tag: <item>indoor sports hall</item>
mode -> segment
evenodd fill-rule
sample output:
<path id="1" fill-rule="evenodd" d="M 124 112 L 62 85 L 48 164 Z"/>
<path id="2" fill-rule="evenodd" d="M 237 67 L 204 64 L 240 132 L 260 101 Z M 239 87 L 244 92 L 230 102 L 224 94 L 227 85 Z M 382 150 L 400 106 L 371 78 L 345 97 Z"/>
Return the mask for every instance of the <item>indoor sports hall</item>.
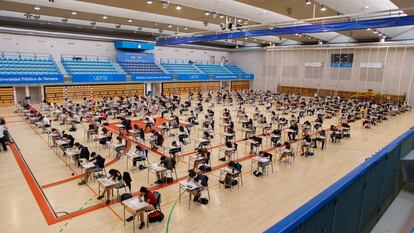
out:
<path id="1" fill-rule="evenodd" d="M 299 233 L 405 233 L 414 232 L 414 62 L 414 1 L 407 0 L 91 0 L 0 0 L 0 232 L 9 233 L 119 233 L 149 232 L 154 233 L 230 233 L 234 232 Z"/>

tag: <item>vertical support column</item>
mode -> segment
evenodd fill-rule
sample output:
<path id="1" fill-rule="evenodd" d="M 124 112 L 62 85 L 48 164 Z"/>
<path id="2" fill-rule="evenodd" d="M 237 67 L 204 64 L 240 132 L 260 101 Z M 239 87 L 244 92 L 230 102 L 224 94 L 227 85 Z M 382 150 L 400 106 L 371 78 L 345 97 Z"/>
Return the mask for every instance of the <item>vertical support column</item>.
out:
<path id="1" fill-rule="evenodd" d="M 152 83 L 145 83 L 144 86 L 145 96 L 147 96 L 148 92 L 153 92 L 152 85 Z"/>
<path id="2" fill-rule="evenodd" d="M 30 104 L 30 99 L 27 98 L 30 97 L 30 91 L 29 86 L 25 86 L 25 98 L 27 103 Z"/>
<path id="3" fill-rule="evenodd" d="M 44 85 L 42 85 L 40 86 L 41 96 L 41 101 L 42 103 L 45 99 L 44 86 Z"/>
<path id="4" fill-rule="evenodd" d="M 18 101 L 17 102 L 17 97 L 16 86 L 13 86 L 13 104 L 16 105 L 17 105 Z"/>

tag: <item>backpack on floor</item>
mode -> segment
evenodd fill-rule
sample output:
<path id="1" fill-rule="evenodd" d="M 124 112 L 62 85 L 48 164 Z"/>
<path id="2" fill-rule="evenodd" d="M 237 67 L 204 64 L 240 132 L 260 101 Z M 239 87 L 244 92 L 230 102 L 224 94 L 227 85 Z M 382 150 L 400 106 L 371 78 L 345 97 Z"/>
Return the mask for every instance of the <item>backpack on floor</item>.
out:
<path id="1" fill-rule="evenodd" d="M 148 214 L 148 221 L 151 223 L 157 222 L 161 222 L 163 220 L 164 216 L 162 212 L 158 210 L 157 210 L 155 211 L 154 211 Z"/>
<path id="2" fill-rule="evenodd" d="M 200 198 L 199 201 L 201 204 L 206 205 L 208 204 L 209 200 L 206 198 Z"/>
<path id="3" fill-rule="evenodd" d="M 208 172 L 212 170 L 210 166 L 205 165 L 201 165 L 199 168 L 200 171 L 204 171 Z"/>

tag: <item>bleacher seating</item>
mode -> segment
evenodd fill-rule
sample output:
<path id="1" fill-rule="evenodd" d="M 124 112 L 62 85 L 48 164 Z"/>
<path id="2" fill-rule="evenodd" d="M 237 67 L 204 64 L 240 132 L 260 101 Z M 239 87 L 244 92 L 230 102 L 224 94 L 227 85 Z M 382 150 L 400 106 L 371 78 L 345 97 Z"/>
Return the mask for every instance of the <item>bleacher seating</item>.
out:
<path id="1" fill-rule="evenodd" d="M 0 74 L 7 75 L 27 75 L 32 74 L 41 75 L 48 74 L 46 75 L 55 74 L 60 74 L 60 72 L 52 58 L 46 58 L 24 57 L 0 57 Z"/>
<path id="2" fill-rule="evenodd" d="M 154 63 L 133 62 L 132 62 L 118 62 L 120 66 L 124 69 L 124 71 L 130 74 L 163 74 L 164 72 Z"/>
<path id="3" fill-rule="evenodd" d="M 244 74 L 247 73 L 234 64 L 226 64 L 225 66 L 228 70 L 234 74 Z"/>
<path id="4" fill-rule="evenodd" d="M 200 74 L 201 72 L 192 64 L 179 64 L 165 63 L 160 64 L 170 73 L 173 74 Z"/>
<path id="5" fill-rule="evenodd" d="M 212 65 L 208 64 L 197 64 L 197 67 L 203 71 L 204 73 L 211 74 L 229 74 L 229 73 L 225 68 L 220 65 L 216 64 Z"/>
<path id="6" fill-rule="evenodd" d="M 104 61 L 84 60 L 62 60 L 62 63 L 66 70 L 69 74 L 121 74 L 121 72 L 117 69 L 113 63 L 109 61 Z"/>

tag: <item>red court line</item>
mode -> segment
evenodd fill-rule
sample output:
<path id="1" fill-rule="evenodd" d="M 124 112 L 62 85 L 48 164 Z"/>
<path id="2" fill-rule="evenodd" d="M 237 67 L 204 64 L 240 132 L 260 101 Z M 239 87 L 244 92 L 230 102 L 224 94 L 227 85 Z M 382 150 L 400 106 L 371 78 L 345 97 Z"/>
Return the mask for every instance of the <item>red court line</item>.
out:
<path id="1" fill-rule="evenodd" d="M 44 189 L 55 186 L 72 181 L 78 179 L 84 175 L 82 174 L 78 174 L 80 175 L 72 176 L 72 177 L 61 180 L 47 184 L 42 185 L 41 188 Z M 113 164 L 119 160 L 119 158 L 116 158 L 105 164 L 105 167 L 109 166 Z"/>
<path id="2" fill-rule="evenodd" d="M 54 224 L 56 219 L 56 218 L 53 213 L 42 192 L 30 171 L 25 161 L 24 161 L 20 152 L 17 148 L 15 144 L 14 143 L 9 145 L 11 150 L 20 169 L 38 205 L 48 225 Z"/>

